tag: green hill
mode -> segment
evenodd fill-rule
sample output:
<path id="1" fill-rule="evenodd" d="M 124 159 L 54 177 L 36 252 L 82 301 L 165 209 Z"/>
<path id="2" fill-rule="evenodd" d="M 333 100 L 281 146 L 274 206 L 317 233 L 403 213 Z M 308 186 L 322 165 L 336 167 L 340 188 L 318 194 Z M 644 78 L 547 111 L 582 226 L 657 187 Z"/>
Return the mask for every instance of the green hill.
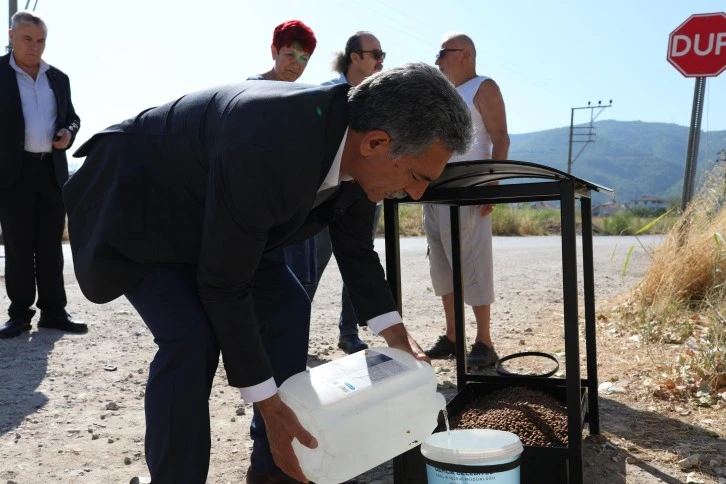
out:
<path id="1" fill-rule="evenodd" d="M 573 158 L 584 145 L 584 149 L 572 166 L 572 172 L 575 176 L 615 189 L 615 200 L 630 204 L 633 199 L 646 195 L 672 200 L 679 200 L 681 196 L 689 129 L 675 124 L 613 121 L 599 121 L 594 124 L 595 141 L 587 144 L 573 143 Z M 567 172 L 569 126 L 539 132 L 511 135 L 510 159 L 535 162 Z M 726 131 L 714 131 L 706 133 L 701 132 L 696 184 L 705 170 L 709 170 L 719 158 L 719 151 L 726 149 Z M 603 201 L 596 195 L 595 201 Z"/>

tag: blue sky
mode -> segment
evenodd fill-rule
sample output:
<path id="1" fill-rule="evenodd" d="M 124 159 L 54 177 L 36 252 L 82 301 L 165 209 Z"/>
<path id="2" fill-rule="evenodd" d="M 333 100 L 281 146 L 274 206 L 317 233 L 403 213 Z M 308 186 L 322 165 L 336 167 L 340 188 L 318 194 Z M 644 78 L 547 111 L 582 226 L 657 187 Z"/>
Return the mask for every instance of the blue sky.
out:
<path id="1" fill-rule="evenodd" d="M 348 36 L 356 30 L 369 30 L 378 36 L 387 55 L 384 68 L 412 61 L 433 62 L 443 34 L 454 31 L 470 34 L 478 49 L 477 71 L 498 81 L 506 103 L 510 133 L 522 133 L 568 126 L 572 107 L 613 99 L 613 106 L 601 113 L 598 119 L 635 120 L 689 125 L 695 79 L 684 77 L 666 61 L 668 34 L 692 14 L 725 11 L 726 1 L 644 0 L 549 0 L 472 1 L 394 0 L 257 1 L 231 0 L 208 2 L 185 0 L 38 0 L 36 10 L 50 25 L 45 59 L 70 75 L 74 103 L 83 123 L 78 141 L 83 141 L 100 129 L 186 93 L 216 85 L 236 82 L 272 67 L 269 49 L 273 27 L 284 20 L 299 18 L 314 28 L 319 44 L 300 82 L 319 83 L 333 77 L 330 66 L 335 51 L 342 49 Z M 708 79 L 702 127 L 705 131 L 726 130 L 726 72 L 718 77 Z M 576 111 L 575 123 L 589 121 L 588 110 Z M 0 0 L 0 10 L 7 12 L 7 0 Z M 18 0 L 21 9 L 27 0 Z"/>

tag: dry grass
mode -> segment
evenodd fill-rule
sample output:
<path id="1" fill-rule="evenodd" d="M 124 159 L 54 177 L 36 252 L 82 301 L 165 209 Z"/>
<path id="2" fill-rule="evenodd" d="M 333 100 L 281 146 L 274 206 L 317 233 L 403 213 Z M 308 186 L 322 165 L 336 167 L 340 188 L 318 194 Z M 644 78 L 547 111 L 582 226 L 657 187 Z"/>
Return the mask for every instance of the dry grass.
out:
<path id="1" fill-rule="evenodd" d="M 725 167 L 719 165 L 684 213 L 670 231 L 663 245 L 652 254 L 653 261 L 642 281 L 632 292 L 620 310 L 623 323 L 628 330 L 641 334 L 648 342 L 682 344 L 682 350 L 672 371 L 663 379 L 661 393 L 672 397 L 676 389 L 682 394 L 701 399 L 703 404 L 708 403 L 710 396 L 726 390 L 726 244 L 723 237 L 726 232 L 726 209 L 723 198 L 726 194 Z"/>

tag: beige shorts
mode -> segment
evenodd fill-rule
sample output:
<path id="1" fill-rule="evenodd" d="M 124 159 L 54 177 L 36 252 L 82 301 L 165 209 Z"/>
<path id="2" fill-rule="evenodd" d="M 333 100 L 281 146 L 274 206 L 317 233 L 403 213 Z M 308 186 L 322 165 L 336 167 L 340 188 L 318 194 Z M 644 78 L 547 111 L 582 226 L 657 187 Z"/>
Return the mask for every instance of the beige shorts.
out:
<path id="1" fill-rule="evenodd" d="M 464 303 L 473 306 L 485 305 L 494 303 L 492 251 L 492 235 L 491 214 L 481 218 L 479 205 L 460 207 L 460 239 Z M 430 273 L 434 292 L 438 297 L 453 292 L 453 278 L 451 248 L 450 209 L 448 205 L 433 205 L 425 204 L 423 209 L 424 223 L 429 250 Z"/>

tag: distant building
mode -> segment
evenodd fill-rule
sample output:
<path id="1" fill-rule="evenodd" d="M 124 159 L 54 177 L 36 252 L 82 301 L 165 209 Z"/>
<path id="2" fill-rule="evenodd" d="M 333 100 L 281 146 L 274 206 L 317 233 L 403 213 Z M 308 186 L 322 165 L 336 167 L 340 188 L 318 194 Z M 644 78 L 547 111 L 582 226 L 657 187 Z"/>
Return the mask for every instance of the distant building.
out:
<path id="1" fill-rule="evenodd" d="M 664 213 L 668 208 L 670 202 L 658 197 L 645 195 L 632 200 L 633 204 L 633 209 L 638 210 L 646 210 L 652 212 L 657 212 Z"/>
<path id="2" fill-rule="evenodd" d="M 619 211 L 627 209 L 626 205 L 615 200 L 610 200 L 598 205 L 592 207 L 592 216 L 610 216 Z"/>

